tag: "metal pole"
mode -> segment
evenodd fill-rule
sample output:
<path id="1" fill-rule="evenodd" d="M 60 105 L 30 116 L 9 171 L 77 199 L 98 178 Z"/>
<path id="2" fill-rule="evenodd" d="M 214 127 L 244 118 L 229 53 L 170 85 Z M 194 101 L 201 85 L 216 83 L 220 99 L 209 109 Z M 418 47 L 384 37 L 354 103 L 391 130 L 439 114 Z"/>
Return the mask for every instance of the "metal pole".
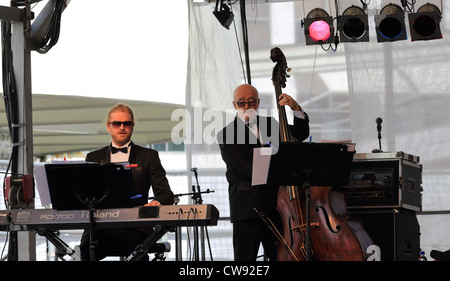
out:
<path id="1" fill-rule="evenodd" d="M 13 65 L 17 88 L 18 114 L 18 124 L 13 124 L 18 127 L 18 143 L 14 144 L 18 147 L 17 175 L 33 175 L 33 153 L 32 112 L 31 70 L 31 52 L 27 47 L 27 38 L 24 29 L 24 23 L 26 19 L 21 22 L 12 22 L 12 29 L 11 46 L 13 53 Z M 18 232 L 18 259 L 32 261 L 36 260 L 36 248 L 35 231 Z M 34 208 L 34 202 L 30 203 L 29 208 Z"/>
<path id="2" fill-rule="evenodd" d="M 247 83 L 251 85 L 251 77 L 250 62 L 249 53 L 248 38 L 248 34 L 246 17 L 245 0 L 241 0 L 240 3 L 241 20 L 242 30 L 244 45 L 245 58 L 246 62 L 247 78 Z"/>

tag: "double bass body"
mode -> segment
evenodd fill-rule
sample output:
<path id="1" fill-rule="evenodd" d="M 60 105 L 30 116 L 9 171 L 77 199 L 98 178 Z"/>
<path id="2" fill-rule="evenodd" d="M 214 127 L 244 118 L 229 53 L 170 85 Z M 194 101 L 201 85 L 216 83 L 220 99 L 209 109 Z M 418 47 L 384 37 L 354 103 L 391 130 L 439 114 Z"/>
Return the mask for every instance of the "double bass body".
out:
<path id="1" fill-rule="evenodd" d="M 320 186 L 310 186 L 310 230 L 311 252 L 311 260 L 322 261 L 361 261 L 366 260 L 369 256 L 366 250 L 373 242 L 371 238 L 364 229 L 361 222 L 350 217 L 347 211 L 345 201 L 345 189 L 340 187 Z M 292 202 L 289 202 L 289 193 L 286 188 L 281 186 L 278 192 L 278 209 L 283 221 L 283 235 L 285 239 L 292 247 L 293 251 L 300 261 L 306 260 L 306 253 L 304 247 L 306 243 L 306 226 L 295 227 L 291 224 L 293 220 L 290 216 L 289 209 L 292 209 Z M 290 261 L 295 260 L 288 253 L 284 247 L 278 247 L 278 261 Z M 306 192 L 303 187 L 299 187 L 300 197 L 298 201 L 302 202 L 301 207 L 301 214 L 305 216 L 306 212 L 304 200 L 306 196 Z M 306 222 L 306 218 L 304 217 L 299 221 Z M 294 240 L 290 240 L 291 236 Z"/>
<path id="2" fill-rule="evenodd" d="M 279 240 L 277 261 L 300 261 L 307 260 L 330 261 L 358 261 L 367 260 L 368 256 L 367 249 L 373 242 L 358 220 L 352 219 L 347 212 L 345 200 L 345 191 L 344 187 L 324 186 L 279 186 L 277 201 L 277 209 L 280 215 L 282 224 L 281 229 L 272 229 Z M 275 88 L 275 92 L 277 100 L 281 94 L 281 88 L 285 88 L 287 64 L 283 53 L 279 48 L 271 49 L 271 60 L 278 63 L 274 68 L 272 78 Z M 278 106 L 281 142 L 290 142 L 287 120 L 284 107 Z"/>
<path id="3" fill-rule="evenodd" d="M 316 187 L 311 187 L 311 198 L 315 201 L 311 204 L 314 209 L 312 219 L 318 220 L 325 229 L 321 231 L 311 230 L 311 239 L 318 245 L 323 245 L 316 248 L 316 255 L 318 260 L 327 260 L 338 261 L 342 260 L 359 261 L 367 260 L 369 256 L 367 252 L 368 247 L 373 244 L 373 241 L 363 228 L 361 221 L 351 218 L 348 213 L 345 202 L 345 190 L 341 187 L 328 187 L 320 186 Z M 325 236 L 323 232 L 327 232 Z"/>

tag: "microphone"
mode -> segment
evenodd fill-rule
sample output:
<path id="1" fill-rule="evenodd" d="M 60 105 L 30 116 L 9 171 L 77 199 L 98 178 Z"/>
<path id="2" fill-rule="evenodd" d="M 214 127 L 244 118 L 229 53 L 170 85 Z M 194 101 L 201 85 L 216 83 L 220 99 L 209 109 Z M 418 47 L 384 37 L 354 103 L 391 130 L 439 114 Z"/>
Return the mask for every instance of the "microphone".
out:
<path id="1" fill-rule="evenodd" d="M 190 169 L 192 170 L 190 171 L 194 172 L 194 175 L 197 181 L 197 186 L 198 184 L 198 179 L 197 168 L 195 167 Z"/>
<path id="2" fill-rule="evenodd" d="M 381 133 L 381 124 L 383 120 L 381 120 L 383 119 L 379 117 L 376 119 L 377 129 L 378 133 Z M 381 135 L 379 135 L 379 138 L 381 138 Z"/>
<path id="3" fill-rule="evenodd" d="M 382 119 L 383 118 L 379 117 L 374 121 L 376 121 L 378 134 L 379 148 L 380 149 L 375 149 L 371 152 L 382 152 L 381 145 L 381 130 L 382 126 L 381 128 Z"/>

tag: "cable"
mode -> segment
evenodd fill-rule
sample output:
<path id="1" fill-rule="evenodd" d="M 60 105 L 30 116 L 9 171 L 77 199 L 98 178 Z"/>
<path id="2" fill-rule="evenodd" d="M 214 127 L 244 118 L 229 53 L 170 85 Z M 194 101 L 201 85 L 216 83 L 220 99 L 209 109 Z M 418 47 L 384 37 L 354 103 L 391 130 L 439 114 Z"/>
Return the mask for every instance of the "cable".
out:
<path id="1" fill-rule="evenodd" d="M 65 2 L 65 0 L 57 0 L 51 20 L 45 35 L 44 35 L 42 44 L 35 50 L 39 53 L 44 54 L 48 52 L 58 41 L 60 32 L 61 19 L 61 15 L 63 11 Z"/>
<path id="2" fill-rule="evenodd" d="M 18 123 L 18 116 L 17 109 L 18 105 L 17 98 L 17 91 L 12 60 L 11 37 L 11 22 L 2 21 L 2 57 L 3 91 L 3 99 L 4 99 L 6 115 L 8 123 L 8 127 L 12 145 L 12 150 L 3 181 L 3 189 L 5 204 L 8 207 L 6 200 L 7 196 L 5 193 L 5 183 L 10 167 L 13 174 L 17 173 L 17 166 L 18 150 L 16 144 L 18 141 L 18 128 L 14 125 Z"/>
<path id="3" fill-rule="evenodd" d="M 190 236 L 189 229 L 190 229 L 188 225 L 186 225 L 187 243 L 187 251 L 188 261 L 192 261 L 193 255 L 193 251 L 194 251 L 192 247 L 191 246 Z M 191 215 L 192 207 L 188 212 L 188 214 L 186 220 L 187 221 L 189 221 L 190 213 Z M 182 210 L 180 207 L 180 215 L 182 211 Z"/>
<path id="4" fill-rule="evenodd" d="M 247 76 L 248 84 L 252 85 L 251 84 L 250 64 L 249 57 L 248 38 L 247 20 L 246 18 L 245 3 L 242 2 L 240 3 L 241 19 L 243 34 L 244 48 L 246 59 L 247 72 Z"/>
<path id="5" fill-rule="evenodd" d="M 315 71 L 317 55 L 317 51 L 318 47 L 316 45 L 315 51 L 313 65 L 312 73 L 311 78 L 310 87 L 308 95 L 310 97 L 309 100 L 308 107 L 307 111 L 309 111 L 311 104 L 311 97 L 313 88 L 314 80 Z"/>
<path id="6" fill-rule="evenodd" d="M 4 201 L 6 209 L 10 209 L 12 207 L 7 202 L 8 195 L 5 194 L 6 188 L 6 178 L 11 168 L 11 175 L 14 175 L 18 172 L 18 145 L 17 147 L 18 139 L 18 110 L 17 89 L 14 72 L 13 61 L 13 56 L 11 44 L 12 28 L 11 22 L 7 21 L 2 21 L 1 35 L 2 47 L 2 75 L 3 97 L 5 105 L 5 110 L 8 123 L 8 127 L 12 145 L 12 150 L 3 181 L 3 189 Z M 18 255 L 16 246 L 17 242 L 17 232 L 9 233 L 9 229 L 6 238 L 5 245 L 9 242 L 8 253 L 8 260 L 16 260 Z M 2 249 L 2 260 L 3 258 L 3 254 L 5 247 Z"/>
<path id="7" fill-rule="evenodd" d="M 236 40 L 238 48 L 238 51 L 240 58 L 242 70 L 245 83 L 247 83 L 247 80 L 245 72 L 244 64 L 241 51 L 241 47 L 240 47 L 238 35 L 236 27 L 235 21 L 233 21 L 233 24 L 235 32 Z"/>
<path id="8" fill-rule="evenodd" d="M 415 9 L 414 6 L 416 2 L 416 0 L 409 1 L 407 0 L 401 0 L 401 3 L 403 7 L 405 12 L 414 13 Z"/>
<path id="9" fill-rule="evenodd" d="M 1 256 L 0 254 L 1 261 L 5 261 L 3 260 L 7 259 L 7 256 L 6 258 L 4 254 L 6 247 L 7 243 L 8 245 L 9 235 L 9 231 L 7 231 L 6 234 L 4 245 L 2 249 Z"/>
<path id="10" fill-rule="evenodd" d="M 235 32 L 236 40 L 238 48 L 238 52 L 240 57 L 242 70 L 243 72 L 243 76 L 245 83 L 251 84 L 250 66 L 250 62 L 248 60 L 247 63 L 247 75 L 244 66 L 244 62 L 242 57 L 241 48 L 239 42 L 237 30 L 235 21 L 233 19 L 233 23 Z M 245 12 L 245 7 L 242 5 L 240 5 L 241 21 L 242 26 L 244 50 L 246 54 L 246 58 L 248 58 L 248 36 L 247 23 Z M 227 2 L 230 6 L 231 12 L 232 10 L 232 5 L 236 3 L 237 1 L 233 2 L 232 4 L 230 0 Z"/>

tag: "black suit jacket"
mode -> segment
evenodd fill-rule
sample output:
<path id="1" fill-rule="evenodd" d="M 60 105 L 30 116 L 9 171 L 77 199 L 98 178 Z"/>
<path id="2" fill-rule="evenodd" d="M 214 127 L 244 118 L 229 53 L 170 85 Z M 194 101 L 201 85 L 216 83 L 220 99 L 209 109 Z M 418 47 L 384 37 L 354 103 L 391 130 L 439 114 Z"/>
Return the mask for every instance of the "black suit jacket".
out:
<path id="1" fill-rule="evenodd" d="M 133 167 L 132 171 L 136 194 L 142 195 L 142 199 L 136 200 L 136 205 L 143 205 L 148 203 L 149 188 L 152 187 L 155 199 L 164 205 L 170 205 L 174 203 L 174 197 L 166 177 L 166 173 L 160 161 L 158 152 L 152 149 L 142 147 L 131 142 L 131 149 L 129 157 L 129 164 L 137 164 L 137 167 Z M 86 162 L 106 163 L 110 163 L 110 145 L 98 150 L 88 153 L 86 157 Z"/>
<path id="2" fill-rule="evenodd" d="M 265 185 L 251 186 L 253 153 L 253 148 L 264 146 L 273 141 L 273 136 L 278 136 L 278 134 L 272 134 L 273 130 L 279 130 L 278 123 L 274 118 L 258 116 L 256 120 L 257 124 L 262 136 L 260 141 L 251 132 L 241 119 L 237 117 L 221 131 L 218 133 L 217 137 L 222 157 L 226 165 L 226 177 L 229 184 L 229 197 L 231 222 L 234 222 L 257 218 L 258 216 L 254 210 L 263 211 L 269 215 L 276 210 L 277 193 L 278 187 Z M 294 118 L 294 125 L 290 125 L 289 128 L 291 135 L 301 142 L 309 136 L 309 120 L 307 114 L 305 119 Z"/>
<path id="3" fill-rule="evenodd" d="M 131 149 L 128 162 L 131 164 L 137 164 L 137 167 L 133 167 L 132 171 L 136 194 L 141 194 L 142 198 L 136 200 L 136 206 L 143 205 L 148 203 L 149 188 L 152 187 L 155 199 L 163 205 L 170 205 L 174 203 L 174 197 L 166 177 L 166 173 L 160 162 L 159 155 L 157 151 L 139 146 L 131 142 Z M 111 144 L 98 150 L 88 153 L 85 160 L 87 162 L 106 163 L 110 163 L 110 154 Z M 102 229 L 96 231 L 96 235 L 101 235 L 97 239 L 99 245 L 108 241 L 114 241 L 114 243 L 121 243 L 120 241 L 116 241 L 117 233 L 121 233 L 122 229 Z M 81 246 L 87 253 L 89 248 L 89 228 L 82 235 Z M 153 231 L 153 227 L 141 227 L 133 229 L 150 235 Z M 117 249 L 114 248 L 103 250 L 106 255 L 117 255 L 120 248 L 118 244 Z M 143 241 L 135 241 L 137 245 Z M 122 253 L 119 255 L 127 255 L 130 253 Z"/>

